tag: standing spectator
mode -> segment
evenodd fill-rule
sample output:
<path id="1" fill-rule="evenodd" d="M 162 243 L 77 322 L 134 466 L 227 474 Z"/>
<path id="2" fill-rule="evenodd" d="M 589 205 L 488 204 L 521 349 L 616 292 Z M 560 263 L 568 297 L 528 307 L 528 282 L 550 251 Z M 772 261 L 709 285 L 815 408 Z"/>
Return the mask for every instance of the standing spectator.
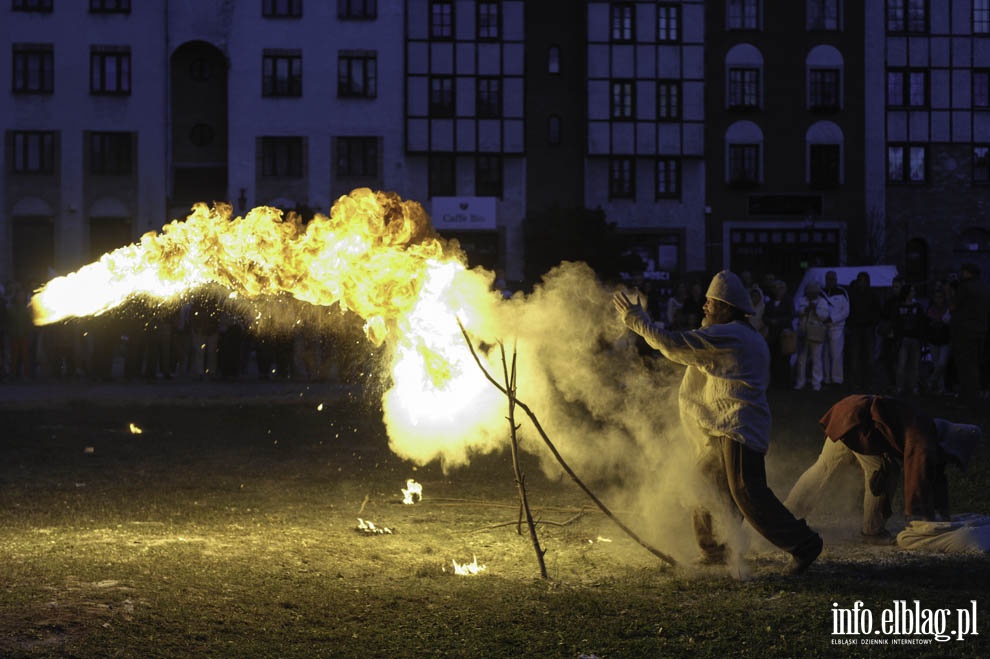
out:
<path id="1" fill-rule="evenodd" d="M 766 337 L 771 353 L 771 384 L 779 388 L 787 388 L 791 386 L 791 358 L 797 348 L 797 338 L 793 328 L 795 318 L 793 301 L 787 290 L 787 284 L 782 280 L 774 280 L 769 288 L 770 298 L 765 306 L 763 317 L 767 332 Z"/>
<path id="2" fill-rule="evenodd" d="M 749 318 L 750 324 L 758 331 L 760 335 L 766 338 L 767 334 L 766 324 L 764 320 L 764 316 L 766 304 L 764 294 L 758 285 L 752 284 L 748 289 L 753 306 L 755 312 Z"/>
<path id="3" fill-rule="evenodd" d="M 760 285 L 761 289 L 764 293 L 766 302 L 769 302 L 773 296 L 774 290 L 777 280 L 776 276 L 772 273 L 767 272 L 762 275 L 760 281 Z"/>
<path id="4" fill-rule="evenodd" d="M 10 345 L 11 361 L 11 376 L 16 379 L 33 375 L 30 350 L 33 331 L 31 311 L 27 304 L 27 298 L 23 288 L 19 287 L 15 289 L 11 304 L 7 312 L 7 333 Z"/>
<path id="5" fill-rule="evenodd" d="M 951 310 L 950 329 L 952 351 L 959 388 L 959 393 L 964 402 L 972 403 L 980 396 L 981 376 L 980 369 L 983 361 L 990 308 L 990 292 L 984 282 L 979 279 L 980 271 L 978 265 L 971 263 L 966 263 L 961 266 L 960 277 L 958 281 Z"/>
<path id="6" fill-rule="evenodd" d="M 216 300 L 202 292 L 193 296 L 191 303 L 190 316 L 190 329 L 192 337 L 193 347 L 192 374 L 197 377 L 216 377 L 218 373 L 218 352 L 220 317 L 221 313 Z"/>
<path id="7" fill-rule="evenodd" d="M 0 283 L 0 380 L 4 379 L 7 373 L 7 357 L 8 353 L 7 344 L 7 311 L 8 307 L 7 296 L 7 292 L 4 286 Z"/>
<path id="8" fill-rule="evenodd" d="M 926 310 L 927 323 L 925 331 L 925 340 L 928 346 L 932 362 L 932 371 L 926 381 L 926 390 L 931 393 L 940 394 L 945 393 L 945 377 L 951 351 L 949 325 L 951 316 L 945 286 L 937 285 L 934 290 L 932 298 Z"/>
<path id="9" fill-rule="evenodd" d="M 881 316 L 878 328 L 878 332 L 881 342 L 880 359 L 887 382 L 888 389 L 892 392 L 895 388 L 896 376 L 896 365 L 898 353 L 898 346 L 894 331 L 894 323 L 902 296 L 903 278 L 899 275 L 894 277 L 891 283 L 891 289 L 881 308 Z"/>
<path id="10" fill-rule="evenodd" d="M 675 286 L 671 295 L 667 301 L 665 320 L 669 329 L 674 330 L 678 330 L 687 329 L 684 315 L 683 308 L 688 296 L 688 289 L 685 282 L 679 281 Z"/>
<path id="11" fill-rule="evenodd" d="M 836 271 L 826 271 L 825 280 L 825 287 L 822 292 L 822 296 L 828 305 L 829 309 L 829 317 L 826 322 L 827 332 L 827 338 L 824 345 L 823 366 L 823 376 L 825 384 L 843 385 L 844 379 L 844 372 L 843 367 L 844 355 L 845 325 L 850 312 L 850 303 L 847 291 L 842 287 L 838 285 Z"/>
<path id="12" fill-rule="evenodd" d="M 795 390 L 802 390 L 806 383 L 809 356 L 811 363 L 811 386 L 814 391 L 820 391 L 823 380 L 823 347 L 827 337 L 827 328 L 825 324 L 829 313 L 829 307 L 821 293 L 821 285 L 813 280 L 806 285 L 804 295 L 798 298 L 795 304 L 801 341 L 797 357 Z"/>
<path id="13" fill-rule="evenodd" d="M 846 351 L 848 358 L 849 381 L 855 391 L 865 391 L 871 389 L 873 368 L 875 362 L 876 332 L 881 312 L 881 304 L 879 296 L 871 287 L 871 279 L 868 272 L 861 271 L 849 289 L 849 316 L 846 321 Z"/>
<path id="14" fill-rule="evenodd" d="M 703 315 L 703 306 L 705 302 L 705 297 L 701 282 L 693 281 L 689 286 L 689 292 L 682 308 L 685 325 L 683 329 L 696 329 L 700 327 Z"/>
<path id="15" fill-rule="evenodd" d="M 172 359 L 172 369 L 176 376 L 186 376 L 190 371 L 190 364 L 192 349 L 192 336 L 191 323 L 192 303 L 184 299 L 175 311 L 173 318 L 172 347 L 171 351 Z"/>
<path id="16" fill-rule="evenodd" d="M 908 283 L 903 289 L 902 298 L 897 310 L 893 325 L 893 330 L 898 346 L 898 352 L 895 379 L 896 389 L 899 395 L 910 393 L 917 395 L 922 341 L 924 332 L 926 315 L 923 307 L 916 297 L 916 286 Z"/>

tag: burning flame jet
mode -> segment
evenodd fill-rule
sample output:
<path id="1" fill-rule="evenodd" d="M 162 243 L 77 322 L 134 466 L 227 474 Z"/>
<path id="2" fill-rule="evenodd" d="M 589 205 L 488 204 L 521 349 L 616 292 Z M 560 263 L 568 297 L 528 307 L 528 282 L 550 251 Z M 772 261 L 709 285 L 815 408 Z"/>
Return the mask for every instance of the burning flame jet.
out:
<path id="1" fill-rule="evenodd" d="M 484 428 L 498 418 L 498 395 L 476 367 L 456 323 L 459 317 L 467 328 L 482 325 L 500 296 L 491 289 L 491 273 L 467 268 L 465 256 L 456 243 L 447 243 L 436 233 L 422 205 L 389 192 L 375 192 L 362 187 L 337 200 L 328 217 L 318 214 L 305 225 L 296 217 L 284 218 L 279 210 L 261 206 L 233 220 L 230 206 L 197 204 L 186 220 L 170 222 L 158 233 L 146 233 L 139 242 L 113 251 L 71 274 L 53 279 L 37 290 L 31 301 L 35 324 L 44 325 L 68 318 L 100 315 L 139 295 L 169 305 L 199 287 L 216 284 L 230 290 L 232 295 L 254 300 L 285 295 L 317 306 L 351 311 L 363 318 L 365 334 L 374 346 L 390 343 L 392 386 L 383 401 L 391 445 L 396 454 L 425 463 L 443 453 L 455 464 L 466 459 L 467 445 L 485 434 Z"/>

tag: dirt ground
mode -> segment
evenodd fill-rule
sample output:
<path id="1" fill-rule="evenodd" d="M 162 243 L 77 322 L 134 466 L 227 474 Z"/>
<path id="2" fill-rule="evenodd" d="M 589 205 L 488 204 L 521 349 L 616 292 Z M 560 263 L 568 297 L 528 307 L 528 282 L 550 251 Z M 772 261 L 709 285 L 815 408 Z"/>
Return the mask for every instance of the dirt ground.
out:
<path id="1" fill-rule="evenodd" d="M 547 481 L 530 457 L 523 463 L 550 579 L 541 580 L 532 542 L 518 531 L 519 505 L 508 453 L 475 459 L 469 468 L 444 473 L 436 463 L 418 467 L 391 454 L 376 404 L 357 390 L 329 385 L 140 384 L 136 385 L 21 387 L 0 400 L 0 656 L 7 657 L 264 657 L 547 656 L 576 657 L 702 656 L 990 656 L 984 610 L 990 575 L 986 555 L 944 556 L 862 545 L 843 515 L 816 520 L 828 543 L 820 560 L 803 578 L 780 577 L 786 555 L 755 545 L 748 558 L 752 578 L 741 582 L 714 568 L 668 567 L 616 528 L 570 480 Z M 978 635 L 908 648 L 860 643 L 854 649 L 836 644 L 832 607 L 853 607 L 856 600 L 874 612 L 917 599 L 925 606 L 961 610 L 976 602 Z M 773 487 L 784 490 L 821 447 L 814 421 L 842 392 L 774 392 L 775 446 L 767 460 Z M 983 454 L 967 475 L 954 475 L 952 496 L 969 512 L 990 513 L 988 462 Z M 935 414 L 987 424 L 986 411 L 949 408 L 950 400 L 925 403 Z M 401 502 L 408 478 L 422 485 L 422 498 L 407 506 Z M 454 564 L 478 564 L 478 575 L 456 576 Z"/>

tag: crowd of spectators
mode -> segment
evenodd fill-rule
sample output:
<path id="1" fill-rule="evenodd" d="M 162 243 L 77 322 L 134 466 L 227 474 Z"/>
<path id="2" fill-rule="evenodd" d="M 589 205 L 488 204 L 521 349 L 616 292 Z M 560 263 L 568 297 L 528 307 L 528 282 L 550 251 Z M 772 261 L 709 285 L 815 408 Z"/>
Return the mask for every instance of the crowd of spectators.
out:
<path id="1" fill-rule="evenodd" d="M 953 395 L 969 401 L 987 397 L 990 390 L 988 322 L 990 315 L 990 291 L 977 266 L 967 262 L 953 275 L 934 282 L 910 282 L 896 276 L 889 287 L 876 288 L 865 270 L 847 286 L 838 285 L 834 272 L 827 272 L 824 282 L 810 282 L 795 299 L 786 280 L 765 272 L 758 280 L 747 270 L 738 274 L 752 296 L 755 312 L 750 321 L 770 345 L 772 386 L 779 388 L 843 388 L 851 392 L 879 392 L 897 395 Z M 99 381 L 172 378 L 238 380 L 244 378 L 355 381 L 371 370 L 375 353 L 358 326 L 338 325 L 333 332 L 314 331 L 309 323 L 271 328 L 262 327 L 250 315 L 207 296 L 194 296 L 179 304 L 160 306 L 133 300 L 108 314 L 35 327 L 28 304 L 32 288 L 14 281 L 0 287 L 0 380 L 9 381 L 86 378 Z M 700 278 L 676 281 L 668 289 L 655 286 L 646 290 L 652 315 L 674 331 L 700 327 L 705 286 Z"/>
<path id="2" fill-rule="evenodd" d="M 766 339 L 771 349 L 772 387 L 819 390 L 829 388 L 862 393 L 876 392 L 899 396 L 950 395 L 968 401 L 990 397 L 990 289 L 975 264 L 966 263 L 944 279 L 926 282 L 907 281 L 899 275 L 887 286 L 877 287 L 865 269 L 849 285 L 839 285 L 835 271 L 827 271 L 823 282 L 809 281 L 797 297 L 792 296 L 790 283 L 769 273 L 757 279 L 748 271 L 738 273 L 752 294 L 756 313 L 750 318 L 753 325 Z M 674 281 L 667 299 L 658 299 L 654 317 L 672 329 L 687 329 L 700 326 L 701 279 Z"/>
<path id="3" fill-rule="evenodd" d="M 0 380 L 11 382 L 84 379 L 94 381 L 170 380 L 174 378 L 233 381 L 254 378 L 261 380 L 354 381 L 367 375 L 376 352 L 364 337 L 360 325 L 339 321 L 332 332 L 315 331 L 310 323 L 263 327 L 255 315 L 209 296 L 192 296 L 178 304 L 156 305 L 135 298 L 106 314 L 35 327 L 29 303 L 29 289 L 15 281 L 0 286 Z"/>

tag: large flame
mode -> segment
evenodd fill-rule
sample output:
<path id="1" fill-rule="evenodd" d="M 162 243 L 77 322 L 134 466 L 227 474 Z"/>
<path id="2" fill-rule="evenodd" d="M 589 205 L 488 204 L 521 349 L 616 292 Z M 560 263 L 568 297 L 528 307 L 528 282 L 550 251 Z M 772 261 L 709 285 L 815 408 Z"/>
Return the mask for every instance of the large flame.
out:
<path id="1" fill-rule="evenodd" d="M 219 285 L 246 299 L 286 295 L 311 304 L 353 311 L 363 319 L 366 335 L 375 346 L 390 341 L 392 386 L 385 399 L 386 420 L 393 449 L 402 456 L 424 462 L 442 454 L 453 464 L 465 461 L 471 444 L 491 442 L 482 428 L 498 415 L 497 392 L 485 381 L 459 331 L 458 318 L 468 327 L 484 325 L 498 296 L 491 289 L 491 274 L 469 269 L 456 243 L 448 243 L 437 235 L 421 205 L 390 193 L 359 189 L 335 202 L 329 217 L 318 215 L 304 225 L 297 216 L 283 217 L 281 211 L 266 206 L 253 209 L 243 217 L 232 218 L 230 206 L 197 204 L 186 220 L 170 222 L 160 233 L 145 234 L 138 243 L 112 251 L 71 274 L 53 279 L 37 291 L 31 301 L 36 325 L 49 324 L 66 318 L 100 315 L 139 295 L 166 303 L 207 284 Z"/>

